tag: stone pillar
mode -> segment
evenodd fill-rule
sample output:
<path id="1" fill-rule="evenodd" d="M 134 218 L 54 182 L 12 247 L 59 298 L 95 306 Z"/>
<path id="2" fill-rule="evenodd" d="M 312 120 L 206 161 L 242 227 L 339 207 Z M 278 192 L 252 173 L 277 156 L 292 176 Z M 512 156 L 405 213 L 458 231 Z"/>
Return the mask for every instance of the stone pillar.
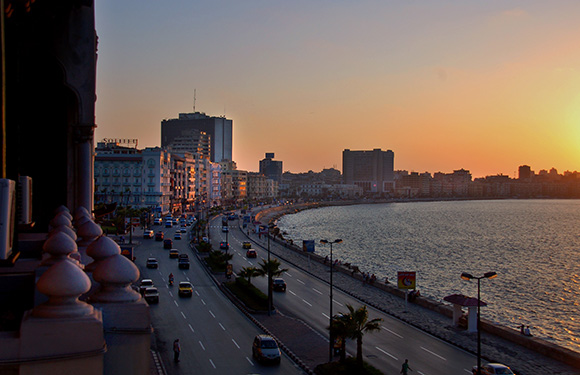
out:
<path id="1" fill-rule="evenodd" d="M 69 259 L 61 259 L 49 268 L 40 278 L 37 283 L 37 290 L 48 297 L 48 301 L 39 305 L 25 313 L 21 324 L 19 356 L 20 364 L 19 375 L 55 374 L 103 375 L 103 360 L 106 347 L 103 332 L 103 324 L 101 312 L 85 302 L 79 301 L 78 297 L 90 289 L 90 281 L 83 271 Z"/>
<path id="2" fill-rule="evenodd" d="M 119 254 L 117 254 L 98 261 L 92 277 L 100 284 L 96 292 L 91 295 L 89 300 L 97 308 L 103 312 L 103 320 L 108 351 L 105 356 L 105 374 L 139 375 L 148 373 L 150 357 L 151 323 L 149 307 L 140 294 L 131 289 L 131 284 L 139 279 L 139 271 L 132 261 Z"/>

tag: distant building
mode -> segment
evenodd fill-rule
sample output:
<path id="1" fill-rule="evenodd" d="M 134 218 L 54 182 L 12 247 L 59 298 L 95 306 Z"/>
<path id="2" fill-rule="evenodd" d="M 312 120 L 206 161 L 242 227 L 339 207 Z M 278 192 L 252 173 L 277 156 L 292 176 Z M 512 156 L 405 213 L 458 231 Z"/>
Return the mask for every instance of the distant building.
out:
<path id="1" fill-rule="evenodd" d="M 268 179 L 270 179 L 279 183 L 281 182 L 282 178 L 283 165 L 282 161 L 273 160 L 276 154 L 272 153 L 265 153 L 265 159 L 261 160 L 259 164 L 259 173 L 263 175 Z"/>
<path id="2" fill-rule="evenodd" d="M 178 118 L 165 120 L 161 121 L 161 146 L 168 148 L 172 147 L 179 148 L 184 151 L 194 153 L 201 148 L 204 152 L 208 152 L 204 143 L 207 142 L 203 133 L 209 136 L 209 157 L 212 162 L 220 162 L 223 160 L 232 160 L 232 154 L 233 140 L 232 136 L 233 128 L 233 121 L 224 117 L 214 117 L 208 116 L 204 113 L 197 112 L 193 113 L 180 113 Z M 191 142 L 191 149 L 187 148 L 188 141 Z"/>
<path id="3" fill-rule="evenodd" d="M 394 154 L 392 150 L 383 151 L 380 149 L 375 149 L 371 151 L 352 151 L 346 148 L 343 152 L 343 183 L 351 185 L 357 185 L 361 187 L 364 193 L 384 193 L 393 191 L 394 177 Z"/>
<path id="4" fill-rule="evenodd" d="M 530 180 L 534 175 L 533 171 L 532 171 L 530 166 L 526 165 L 523 165 L 518 168 L 518 179 L 521 180 Z"/>

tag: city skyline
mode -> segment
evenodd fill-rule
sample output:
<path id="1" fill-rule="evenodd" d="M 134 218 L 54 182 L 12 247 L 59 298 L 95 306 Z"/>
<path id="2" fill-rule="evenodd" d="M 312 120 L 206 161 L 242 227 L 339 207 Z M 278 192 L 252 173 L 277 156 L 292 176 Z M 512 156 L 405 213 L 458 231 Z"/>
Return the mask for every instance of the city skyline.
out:
<path id="1" fill-rule="evenodd" d="M 178 0 L 169 7 L 160 3 L 115 2 L 105 1 L 95 4 L 99 44 L 96 141 L 105 138 L 139 138 L 139 147 L 160 146 L 161 121 L 193 110 L 196 89 L 196 109 L 214 117 L 224 115 L 234 121 L 233 158 L 241 170 L 257 171 L 264 152 L 274 152 L 286 171 L 297 173 L 334 167 L 340 170 L 342 150 L 394 150 L 396 170 L 447 172 L 463 168 L 470 170 L 474 178 L 500 174 L 515 177 L 519 165 L 531 165 L 536 170 L 555 168 L 560 172 L 578 170 L 580 163 L 580 89 L 580 29 L 576 21 L 580 3 L 562 0 L 548 3 L 537 1 L 498 1 L 458 4 L 450 1 L 402 3 L 348 2 L 311 4 L 304 2 L 262 4 L 256 1 L 242 4 L 226 1 L 200 5 Z"/>

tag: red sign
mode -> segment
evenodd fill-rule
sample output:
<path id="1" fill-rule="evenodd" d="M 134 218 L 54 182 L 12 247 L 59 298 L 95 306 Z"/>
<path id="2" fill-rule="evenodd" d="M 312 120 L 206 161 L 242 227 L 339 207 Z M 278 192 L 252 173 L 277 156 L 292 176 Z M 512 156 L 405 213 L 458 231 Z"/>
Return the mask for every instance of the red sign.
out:
<path id="1" fill-rule="evenodd" d="M 398 274 L 398 288 L 401 289 L 415 289 L 416 287 L 416 272 L 405 272 L 399 271 Z"/>

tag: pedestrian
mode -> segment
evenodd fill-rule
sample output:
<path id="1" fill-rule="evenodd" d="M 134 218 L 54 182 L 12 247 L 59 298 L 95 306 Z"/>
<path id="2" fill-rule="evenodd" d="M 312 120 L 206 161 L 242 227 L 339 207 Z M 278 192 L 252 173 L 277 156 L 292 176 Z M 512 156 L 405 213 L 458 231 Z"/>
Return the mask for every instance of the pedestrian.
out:
<path id="1" fill-rule="evenodd" d="M 530 327 L 528 326 L 526 326 L 524 333 L 525 336 L 532 336 L 531 334 Z"/>
<path id="2" fill-rule="evenodd" d="M 522 324 L 520 327 L 520 333 L 523 335 L 525 335 L 525 326 Z"/>
<path id="3" fill-rule="evenodd" d="M 176 363 L 180 361 L 179 358 L 181 349 L 179 341 L 179 339 L 176 339 L 173 344 L 174 358 L 174 362 Z"/>
<path id="4" fill-rule="evenodd" d="M 410 367 L 408 363 L 408 359 L 405 359 L 405 361 L 402 365 L 401 374 L 406 375 L 408 374 L 408 371 L 413 371 Z"/>

